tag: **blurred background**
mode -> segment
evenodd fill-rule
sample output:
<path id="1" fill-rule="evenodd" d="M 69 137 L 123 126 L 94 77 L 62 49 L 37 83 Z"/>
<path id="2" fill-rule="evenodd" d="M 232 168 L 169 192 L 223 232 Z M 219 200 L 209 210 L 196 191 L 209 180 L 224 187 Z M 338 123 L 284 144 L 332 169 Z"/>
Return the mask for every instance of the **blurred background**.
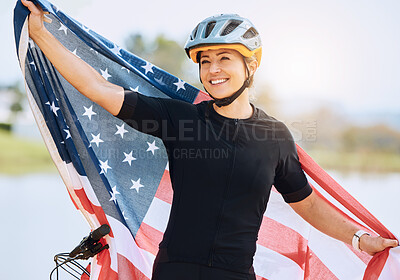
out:
<path id="1" fill-rule="evenodd" d="M 198 81 L 198 67 L 187 58 L 183 48 L 187 36 L 197 24 L 206 17 L 220 13 L 235 13 L 248 18 L 256 25 L 263 40 L 263 59 L 255 80 L 253 104 L 262 108 L 269 114 L 285 122 L 292 132 L 296 141 L 326 170 L 394 233 L 400 234 L 400 224 L 395 213 L 399 211 L 400 183 L 400 57 L 399 16 L 400 2 L 395 0 L 357 0 L 349 1 L 303 0 L 262 1 L 254 0 L 240 1 L 230 0 L 193 2 L 178 0 L 162 1 L 92 0 L 51 1 L 62 10 L 98 33 L 188 82 L 202 88 Z M 72 250 L 89 231 L 88 226 L 76 211 L 42 141 L 27 103 L 25 91 L 17 60 L 13 35 L 12 16 L 15 1 L 3 0 L 0 12 L 0 33 L 3 38 L 0 49 L 0 188 L 2 195 L 0 199 L 2 229 L 0 237 L 7 253 L 0 257 L 2 267 L 10 269 L 0 269 L 0 279 L 45 279 L 51 270 L 53 254 Z"/>

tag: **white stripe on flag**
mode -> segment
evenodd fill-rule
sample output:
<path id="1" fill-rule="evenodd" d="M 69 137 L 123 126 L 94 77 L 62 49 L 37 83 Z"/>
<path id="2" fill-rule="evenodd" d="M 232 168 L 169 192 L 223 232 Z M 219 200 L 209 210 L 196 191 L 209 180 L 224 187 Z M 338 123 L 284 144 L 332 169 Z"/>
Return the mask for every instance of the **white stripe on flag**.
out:
<path id="1" fill-rule="evenodd" d="M 69 172 L 72 183 L 72 187 L 76 190 L 83 188 L 86 195 L 89 200 L 92 204 L 96 206 L 101 207 L 100 203 L 99 202 L 87 177 L 86 176 L 82 176 L 77 172 L 75 168 L 72 163 L 66 164 L 68 172 Z"/>
<path id="2" fill-rule="evenodd" d="M 114 234 L 114 239 L 115 245 L 117 249 L 117 253 L 123 256 L 127 259 L 138 269 L 147 277 L 150 278 L 152 271 L 152 265 L 153 263 L 149 261 L 148 255 L 143 255 L 143 250 L 140 249 L 133 238 L 131 232 L 119 221 L 112 217 L 107 215 L 107 220 L 108 220 Z"/>
<path id="3" fill-rule="evenodd" d="M 171 206 L 170 204 L 161 200 L 156 197 L 155 196 L 147 212 L 143 221 L 145 223 L 161 232 L 165 232 L 167 225 L 169 217 Z"/>
<path id="4" fill-rule="evenodd" d="M 257 248 L 253 264 L 256 274 L 265 278 L 269 280 L 298 280 L 303 279 L 304 271 L 299 267 L 297 263 L 286 257 L 274 251 L 257 244 Z"/>
<path id="5" fill-rule="evenodd" d="M 349 279 L 354 280 L 363 278 L 363 273 L 366 267 L 365 263 L 356 255 L 342 242 L 334 239 L 311 227 L 308 243 L 309 247 L 333 274 L 340 279 Z"/>
<path id="6" fill-rule="evenodd" d="M 270 218 L 294 230 L 300 234 L 303 238 L 308 239 L 309 232 L 311 226 L 304 221 L 289 205 L 285 202 L 280 194 L 272 191 L 270 197 L 270 199 L 268 203 L 267 210 L 264 215 L 265 216 Z"/>

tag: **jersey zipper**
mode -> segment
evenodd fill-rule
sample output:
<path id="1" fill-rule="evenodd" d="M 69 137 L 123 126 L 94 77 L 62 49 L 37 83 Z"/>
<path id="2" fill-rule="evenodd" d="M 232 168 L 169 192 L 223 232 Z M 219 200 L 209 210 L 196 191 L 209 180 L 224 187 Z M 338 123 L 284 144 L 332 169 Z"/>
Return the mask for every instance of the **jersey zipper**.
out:
<path id="1" fill-rule="evenodd" d="M 231 169 L 229 175 L 227 179 L 227 185 L 225 186 L 224 195 L 223 199 L 224 197 L 222 208 L 219 214 L 218 222 L 216 231 L 213 244 L 211 248 L 211 251 L 208 263 L 208 266 L 212 267 L 213 263 L 213 256 L 215 252 L 215 246 L 220 228 L 222 216 L 224 209 L 226 199 L 232 178 L 236 156 L 236 143 L 239 125 L 238 124 L 239 120 L 238 119 L 234 119 L 234 123 L 235 129 L 234 134 L 232 139 L 233 145 L 233 157 L 231 165 Z"/>

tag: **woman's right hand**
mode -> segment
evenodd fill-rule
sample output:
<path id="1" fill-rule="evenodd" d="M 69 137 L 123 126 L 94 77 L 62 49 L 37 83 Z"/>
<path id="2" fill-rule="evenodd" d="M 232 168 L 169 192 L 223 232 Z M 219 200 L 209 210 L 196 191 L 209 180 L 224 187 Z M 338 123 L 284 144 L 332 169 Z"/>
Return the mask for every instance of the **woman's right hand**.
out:
<path id="1" fill-rule="evenodd" d="M 43 21 L 49 22 L 50 20 L 45 15 L 46 13 L 38 6 L 27 0 L 21 0 L 22 4 L 30 10 L 29 21 L 29 35 L 45 55 L 64 78 L 81 93 L 90 99 L 95 102 L 114 115 L 118 114 L 122 106 L 124 98 L 124 89 L 121 87 L 109 82 L 100 75 L 99 72 L 92 67 L 83 60 L 72 53 L 45 28 Z"/>
<path id="2" fill-rule="evenodd" d="M 36 36 L 40 36 L 40 34 L 46 31 L 46 29 L 43 23 L 43 21 L 49 22 L 50 20 L 46 18 L 42 9 L 34 4 L 33 2 L 25 0 L 21 0 L 22 4 L 27 7 L 30 11 L 31 12 L 29 16 L 29 33 L 30 37 L 34 40 Z"/>

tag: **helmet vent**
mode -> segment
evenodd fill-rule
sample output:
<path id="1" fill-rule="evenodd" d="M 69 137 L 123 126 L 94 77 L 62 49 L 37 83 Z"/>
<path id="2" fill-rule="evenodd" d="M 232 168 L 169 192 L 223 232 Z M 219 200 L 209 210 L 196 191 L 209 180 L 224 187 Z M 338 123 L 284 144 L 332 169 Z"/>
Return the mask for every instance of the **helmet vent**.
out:
<path id="1" fill-rule="evenodd" d="M 246 31 L 246 32 L 242 37 L 246 39 L 254 38 L 255 37 L 259 34 L 256 30 L 255 28 L 251 27 L 251 28 Z"/>
<path id="2" fill-rule="evenodd" d="M 195 29 L 192 34 L 193 34 L 192 39 L 193 41 L 196 37 L 199 25 L 197 25 Z"/>
<path id="3" fill-rule="evenodd" d="M 216 21 L 211 21 L 213 22 L 209 22 L 206 27 L 205 34 L 205 38 L 206 38 L 210 35 L 216 24 Z"/>
<path id="4" fill-rule="evenodd" d="M 229 34 L 235 30 L 243 21 L 239 20 L 232 20 L 225 28 L 221 33 L 221 36 L 224 36 Z"/>

